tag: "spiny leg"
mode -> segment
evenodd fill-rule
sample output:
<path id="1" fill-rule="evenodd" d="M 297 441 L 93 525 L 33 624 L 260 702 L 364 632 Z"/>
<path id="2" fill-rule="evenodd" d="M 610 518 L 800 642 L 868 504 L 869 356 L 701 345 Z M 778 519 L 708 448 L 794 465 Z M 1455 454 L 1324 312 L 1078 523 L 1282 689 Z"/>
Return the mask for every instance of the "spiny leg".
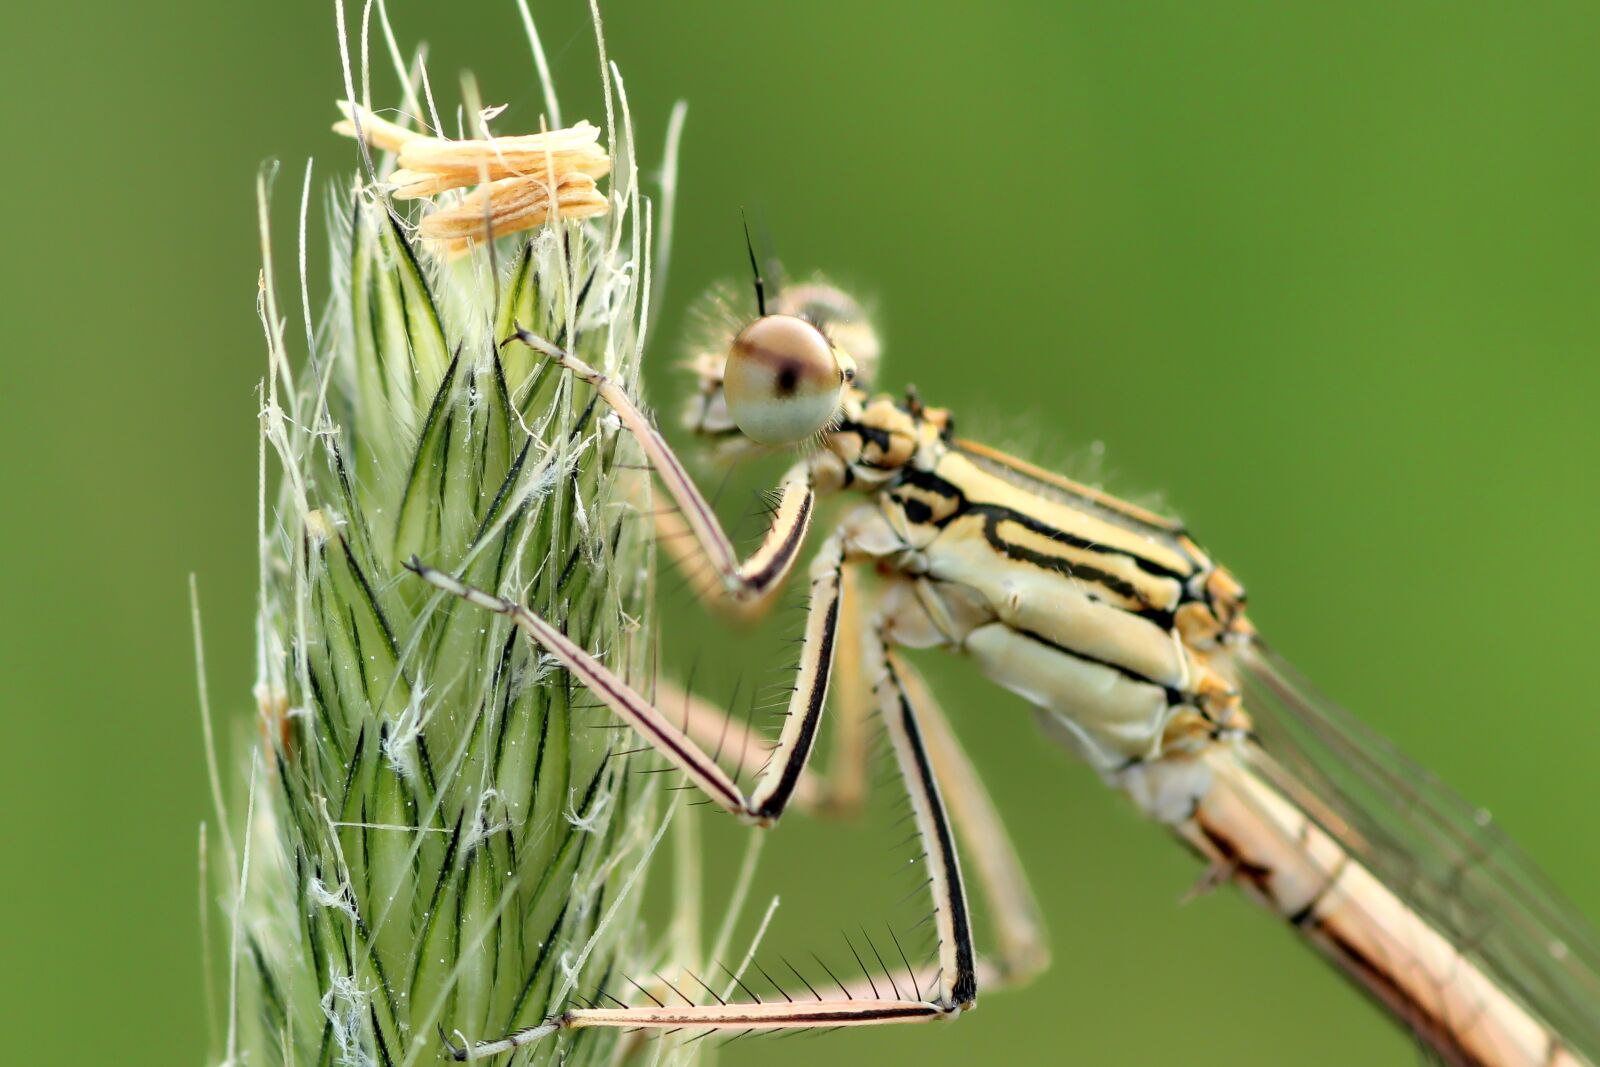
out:
<path id="1" fill-rule="evenodd" d="M 563 1030 L 602 1027 L 633 1029 L 778 1030 L 829 1028 L 926 1021 L 954 1017 L 976 1003 L 978 978 L 969 911 L 953 831 L 936 778 L 934 764 L 914 702 L 881 646 L 872 657 L 881 668 L 875 690 L 902 777 L 912 804 L 929 871 L 940 947 L 940 967 L 929 996 L 923 998 L 921 984 L 912 984 L 920 999 L 853 996 L 832 1000 L 737 1003 L 570 1009 L 536 1027 L 493 1041 L 449 1048 L 457 1061 L 509 1052 Z"/>
<path id="2" fill-rule="evenodd" d="M 825 776 L 809 765 L 802 770 L 790 800 L 805 813 L 844 818 L 856 814 L 864 801 L 868 782 L 868 750 L 872 687 L 863 659 L 865 635 L 863 630 L 858 567 L 847 565 L 840 571 L 841 602 L 834 646 L 834 665 L 829 689 L 832 753 Z M 773 759 L 771 744 L 752 727 L 724 710 L 668 682 L 657 682 L 657 704 L 679 721 L 690 738 L 720 759 L 726 753 L 738 768 L 739 776 L 747 773 L 759 778 Z"/>
<path id="3" fill-rule="evenodd" d="M 831 728 L 835 733 L 834 753 L 825 779 L 808 766 L 798 782 L 792 801 L 803 811 L 830 816 L 846 814 L 859 802 L 867 777 L 866 700 L 845 701 L 847 694 L 870 692 L 875 683 L 860 655 L 870 649 L 881 679 L 885 659 L 916 709 L 923 739 L 979 891 L 993 917 L 998 954 L 978 960 L 978 971 L 985 989 L 1005 988 L 1025 983 L 1049 966 L 1049 954 L 1041 914 L 1018 856 L 991 797 L 951 729 L 947 717 L 916 668 L 893 651 L 884 655 L 878 634 L 862 635 L 864 610 L 856 589 L 858 568 L 847 566 L 843 572 L 845 598 L 841 610 L 832 696 Z M 688 733 L 703 746 L 730 754 L 742 772 L 759 772 L 767 759 L 767 746 L 753 731 L 721 709 L 674 688 L 667 688 L 661 704 L 681 718 Z M 856 663 L 846 662 L 846 652 L 854 648 Z M 847 729 L 853 736 L 842 742 L 838 735 Z M 896 983 L 912 976 L 893 974 Z M 882 629 L 894 633 L 892 620 Z"/>
<path id="4" fill-rule="evenodd" d="M 863 646 L 869 652 L 867 669 L 877 671 L 875 688 L 884 720 L 893 730 L 893 715 L 912 713 L 939 789 L 964 848 L 971 850 L 979 890 L 992 912 L 999 952 L 995 958 L 979 957 L 972 965 L 977 984 L 992 991 L 1023 985 L 1049 966 L 1049 957 L 1042 917 L 1022 866 L 992 800 L 918 670 L 896 653 L 885 635 L 895 632 L 892 618 L 880 624 Z M 957 949 L 964 939 L 949 936 L 945 925 L 940 925 L 940 976 L 963 972 Z M 969 913 L 959 887 L 935 886 L 936 901 L 948 897 L 961 908 L 951 919 L 970 926 Z M 892 972 L 882 977 L 893 987 L 926 985 L 927 974 Z M 851 996 L 876 995 L 877 984 L 870 978 L 844 983 Z M 924 844 L 933 844 L 923 832 Z"/>
<path id="5" fill-rule="evenodd" d="M 813 514 L 814 494 L 807 465 L 803 461 L 793 465 L 780 480 L 771 524 L 759 548 L 743 563 L 706 499 L 649 417 L 637 406 L 618 382 L 535 334 L 518 327 L 513 337 L 593 386 L 641 446 L 661 482 L 681 512 L 690 533 L 733 601 L 761 603 L 776 591 L 795 564 L 806 537 Z M 682 562 L 687 555 L 674 552 Z"/>
<path id="6" fill-rule="evenodd" d="M 656 703 L 668 717 L 678 722 L 687 736 L 720 763 L 725 759 L 736 768 L 735 779 L 747 774 L 759 779 L 771 761 L 772 742 L 756 728 L 723 708 L 679 687 L 670 680 L 658 680 L 656 684 Z M 826 781 L 809 764 L 801 773 L 791 796 L 791 803 L 799 810 L 809 814 L 816 813 L 828 788 Z"/>
<path id="7" fill-rule="evenodd" d="M 1024 984 L 1048 967 L 1050 960 L 1042 916 L 1017 853 L 993 801 L 919 672 L 895 653 L 889 655 L 898 679 L 917 709 L 924 740 L 979 887 L 993 917 L 998 955 L 979 960 L 979 973 L 986 988 L 995 989 Z"/>
<path id="8" fill-rule="evenodd" d="M 975 1003 L 977 995 L 976 957 L 972 937 L 971 917 L 954 836 L 916 706 L 885 646 L 877 641 L 875 649 L 881 656 L 882 669 L 875 687 L 880 710 L 913 805 L 928 864 L 936 912 L 935 921 L 939 937 L 938 1003 L 956 1012 Z"/>
<path id="9" fill-rule="evenodd" d="M 546 620 L 518 604 L 476 588 L 414 559 L 406 565 L 432 584 L 481 607 L 506 616 L 567 668 L 581 682 L 721 807 L 747 820 L 764 826 L 778 819 L 796 790 L 816 739 L 832 669 L 841 597 L 842 542 L 836 535 L 825 541 L 811 567 L 810 600 L 797 682 L 772 760 L 754 789 L 747 796 L 710 755 L 663 712 Z"/>

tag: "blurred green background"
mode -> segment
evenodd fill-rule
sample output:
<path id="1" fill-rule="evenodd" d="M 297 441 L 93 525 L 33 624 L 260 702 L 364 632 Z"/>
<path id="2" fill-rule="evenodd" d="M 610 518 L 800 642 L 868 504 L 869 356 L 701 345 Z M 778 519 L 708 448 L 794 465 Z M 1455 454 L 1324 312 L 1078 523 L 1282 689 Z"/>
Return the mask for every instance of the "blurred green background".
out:
<path id="1" fill-rule="evenodd" d="M 791 268 L 827 270 L 876 302 L 889 349 L 883 381 L 957 408 L 965 428 L 1062 464 L 1104 441 L 1112 488 L 1160 491 L 1251 588 L 1258 623 L 1319 682 L 1499 816 L 1590 916 L 1600 914 L 1594 771 L 1600 728 L 1591 682 L 1599 573 L 1594 355 L 1600 350 L 1600 10 L 1593 5 L 861 3 L 608 3 L 608 42 L 627 79 L 642 143 L 655 158 L 673 100 L 690 100 L 675 261 L 652 354 L 654 399 L 670 404 L 680 311 L 709 280 L 742 273 L 738 207 L 756 210 Z M 313 155 L 324 178 L 350 170 L 352 151 L 327 131 L 341 87 L 330 3 L 30 4 L 0 34 L 10 203 L 5 224 L 4 559 L 4 1031 L 18 1061 L 195 1064 L 205 1059 L 195 865 L 197 824 L 208 815 L 184 576 L 199 576 L 215 705 L 235 725 L 251 715 L 256 440 L 252 387 L 262 372 L 252 182 L 262 159 L 284 160 L 278 230 L 289 241 L 301 167 Z M 929 668 L 1010 824 L 1049 916 L 1056 967 L 1028 991 L 990 998 L 960 1026 L 734 1044 L 726 1063 L 1033 1062 L 1234 1064 L 1412 1062 L 1415 1051 L 1277 927 L 1229 893 L 1177 907 L 1197 868 L 1034 731 L 1025 709 L 952 662 Z M 427 40 L 442 96 L 470 65 L 511 132 L 537 125 L 538 93 L 511 0 L 447 5 L 392 3 L 402 41 Z M 840 872 L 867 869 L 886 844 L 872 833 L 789 820 L 768 844 L 761 891 L 785 894 L 772 937 L 799 950 L 856 920 Z M 587 13 L 567 0 L 535 4 L 570 115 L 601 116 Z M 671 650 L 712 660 L 744 646 L 703 625 Z M 678 595 L 672 618 L 698 619 Z"/>

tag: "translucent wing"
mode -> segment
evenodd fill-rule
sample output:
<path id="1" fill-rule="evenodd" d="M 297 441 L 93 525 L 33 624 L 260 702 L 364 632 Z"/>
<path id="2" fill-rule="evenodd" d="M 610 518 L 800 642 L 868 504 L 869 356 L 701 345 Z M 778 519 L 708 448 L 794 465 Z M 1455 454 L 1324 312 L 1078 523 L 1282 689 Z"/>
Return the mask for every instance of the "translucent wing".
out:
<path id="1" fill-rule="evenodd" d="M 1317 692 L 1279 656 L 1258 640 L 1240 650 L 1237 659 L 1245 700 L 1264 754 L 1259 769 L 1412 907 L 1591 1062 L 1600 1062 L 1600 937 L 1481 809 L 1469 805 L 1431 774 L 1396 751 L 1390 743 Z"/>

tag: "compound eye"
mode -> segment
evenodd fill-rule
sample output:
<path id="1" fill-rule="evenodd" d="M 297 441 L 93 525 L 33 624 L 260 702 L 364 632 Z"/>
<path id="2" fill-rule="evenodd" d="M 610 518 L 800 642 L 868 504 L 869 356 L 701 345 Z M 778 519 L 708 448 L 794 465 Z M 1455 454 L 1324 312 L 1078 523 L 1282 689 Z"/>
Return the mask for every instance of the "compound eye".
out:
<path id="1" fill-rule="evenodd" d="M 818 433 L 835 417 L 855 369 L 849 357 L 835 350 L 819 329 L 802 318 L 774 313 L 760 318 L 740 332 L 732 341 L 724 375 L 724 393 L 731 417 L 745 435 L 758 442 L 768 444 L 793 444 Z"/>

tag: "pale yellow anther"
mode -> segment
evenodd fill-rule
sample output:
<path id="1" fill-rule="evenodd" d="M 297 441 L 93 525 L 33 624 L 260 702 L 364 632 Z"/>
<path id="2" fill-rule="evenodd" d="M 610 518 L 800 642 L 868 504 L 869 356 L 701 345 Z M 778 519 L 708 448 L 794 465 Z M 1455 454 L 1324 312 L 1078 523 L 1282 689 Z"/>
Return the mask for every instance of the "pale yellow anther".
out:
<path id="1" fill-rule="evenodd" d="M 345 100 L 337 103 L 345 118 L 333 125 L 334 131 L 348 137 L 361 137 L 370 145 L 385 151 L 397 151 L 409 141 L 422 137 L 420 133 L 407 129 L 364 108 L 359 108 Z"/>
<path id="2" fill-rule="evenodd" d="M 611 160 L 599 142 L 600 130 L 586 121 L 569 128 L 524 136 L 459 140 L 429 136 L 411 131 L 347 102 L 339 103 L 346 117 L 334 126 L 335 131 L 397 154 L 398 168 L 389 175 L 385 183 L 394 199 L 417 199 L 459 189 L 475 188 L 454 204 L 439 208 L 421 220 L 420 234 L 436 252 L 450 259 L 469 252 L 475 243 L 538 226 L 553 217 L 580 219 L 605 213 L 609 202 L 597 189 L 596 180 L 609 172 Z"/>

